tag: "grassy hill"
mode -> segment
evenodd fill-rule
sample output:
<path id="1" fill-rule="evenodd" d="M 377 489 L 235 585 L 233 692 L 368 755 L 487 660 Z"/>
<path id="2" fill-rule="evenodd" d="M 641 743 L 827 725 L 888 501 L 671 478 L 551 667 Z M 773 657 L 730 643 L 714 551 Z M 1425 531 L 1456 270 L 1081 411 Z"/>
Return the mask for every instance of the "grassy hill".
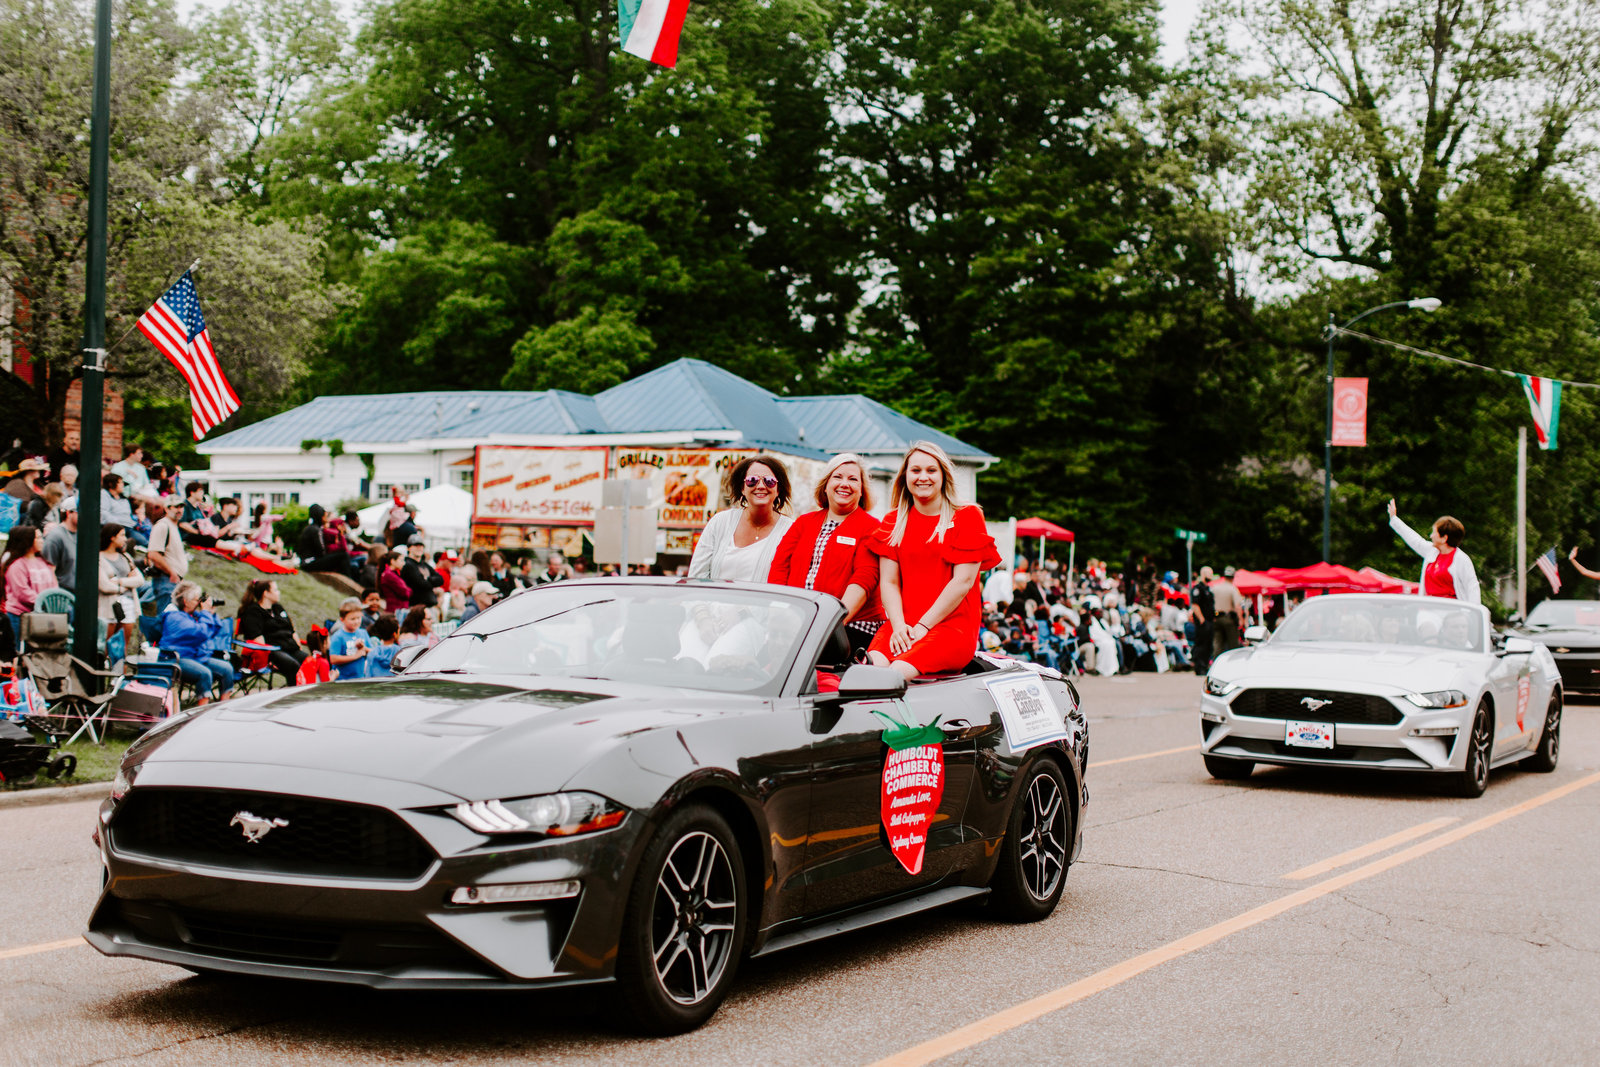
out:
<path id="1" fill-rule="evenodd" d="M 284 607 L 302 637 L 309 627 L 337 617 L 338 605 L 348 594 L 335 589 L 304 573 L 276 576 Z M 191 553 L 188 577 L 201 584 L 208 594 L 223 596 L 227 603 L 219 611 L 220 615 L 234 617 L 248 583 L 258 578 L 270 577 L 245 564 L 200 552 Z"/>

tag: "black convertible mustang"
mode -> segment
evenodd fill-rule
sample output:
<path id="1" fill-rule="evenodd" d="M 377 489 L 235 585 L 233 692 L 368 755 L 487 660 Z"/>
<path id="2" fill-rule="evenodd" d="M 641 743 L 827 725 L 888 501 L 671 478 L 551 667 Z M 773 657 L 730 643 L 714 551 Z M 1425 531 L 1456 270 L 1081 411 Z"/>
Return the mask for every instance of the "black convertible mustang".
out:
<path id="1" fill-rule="evenodd" d="M 153 730 L 131 747 L 100 815 L 99 841 L 107 876 L 86 935 L 99 950 L 193 969 L 405 988 L 540 987 L 617 980 L 642 1027 L 667 1033 L 700 1025 L 723 999 L 741 960 L 978 895 L 1006 920 L 1039 920 L 1053 911 L 1081 842 L 1087 727 L 1070 683 L 1014 663 L 977 658 L 960 674 L 905 683 L 892 669 L 851 665 L 838 600 L 803 590 L 717 582 L 629 579 L 567 582 L 525 591 L 484 612 L 390 678 L 287 689 L 212 706 Z"/>

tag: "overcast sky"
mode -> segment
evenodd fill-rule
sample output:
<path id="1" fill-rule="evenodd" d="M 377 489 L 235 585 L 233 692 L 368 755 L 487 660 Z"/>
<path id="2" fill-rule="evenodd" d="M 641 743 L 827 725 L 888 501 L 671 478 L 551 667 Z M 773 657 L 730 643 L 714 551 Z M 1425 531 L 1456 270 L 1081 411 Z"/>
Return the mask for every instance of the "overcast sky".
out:
<path id="1" fill-rule="evenodd" d="M 1161 57 L 1164 62 L 1171 64 L 1181 57 L 1184 51 L 1184 42 L 1196 16 L 1201 0 L 1163 0 L 1163 24 Z M 178 0 L 178 9 L 185 17 L 197 7 L 221 7 L 226 0 Z M 347 13 L 355 7 L 353 0 L 342 0 L 340 5 Z M 295 0 L 283 0 L 291 4 Z"/>

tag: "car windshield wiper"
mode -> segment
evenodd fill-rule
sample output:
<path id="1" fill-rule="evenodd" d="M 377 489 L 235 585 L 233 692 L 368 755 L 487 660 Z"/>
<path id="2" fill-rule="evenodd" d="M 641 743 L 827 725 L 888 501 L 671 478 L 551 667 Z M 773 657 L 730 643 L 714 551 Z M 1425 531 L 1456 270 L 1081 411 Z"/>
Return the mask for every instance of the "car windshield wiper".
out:
<path id="1" fill-rule="evenodd" d="M 471 631 L 464 635 L 482 640 L 488 637 L 534 625 L 553 619 L 570 612 L 603 604 L 614 602 L 616 598 L 606 598 L 572 606 L 542 617 L 530 620 L 524 620 L 493 631 Z"/>

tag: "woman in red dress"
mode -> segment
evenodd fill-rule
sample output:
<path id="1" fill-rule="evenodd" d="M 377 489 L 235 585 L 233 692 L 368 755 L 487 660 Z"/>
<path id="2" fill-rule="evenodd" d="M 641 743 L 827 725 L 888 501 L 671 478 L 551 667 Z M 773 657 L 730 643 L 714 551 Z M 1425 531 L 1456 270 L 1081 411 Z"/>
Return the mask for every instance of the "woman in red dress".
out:
<path id="1" fill-rule="evenodd" d="M 846 609 L 845 619 L 853 651 L 863 652 L 885 620 L 877 589 L 879 577 L 878 556 L 867 547 L 879 521 L 870 513 L 871 499 L 862 459 L 848 452 L 831 460 L 815 487 L 814 496 L 818 509 L 798 517 L 780 541 L 767 581 L 776 584 L 818 590 L 840 598 Z"/>
<path id="2" fill-rule="evenodd" d="M 892 666 L 908 677 L 961 669 L 974 657 L 982 621 L 977 579 L 981 570 L 999 565 L 1000 558 L 977 505 L 963 505 L 956 499 L 953 466 L 944 451 L 932 443 L 916 442 L 906 454 L 892 487 L 892 509 L 869 541 L 869 549 L 881 557 L 879 590 L 888 624 L 877 633 L 868 653 L 874 664 Z"/>

